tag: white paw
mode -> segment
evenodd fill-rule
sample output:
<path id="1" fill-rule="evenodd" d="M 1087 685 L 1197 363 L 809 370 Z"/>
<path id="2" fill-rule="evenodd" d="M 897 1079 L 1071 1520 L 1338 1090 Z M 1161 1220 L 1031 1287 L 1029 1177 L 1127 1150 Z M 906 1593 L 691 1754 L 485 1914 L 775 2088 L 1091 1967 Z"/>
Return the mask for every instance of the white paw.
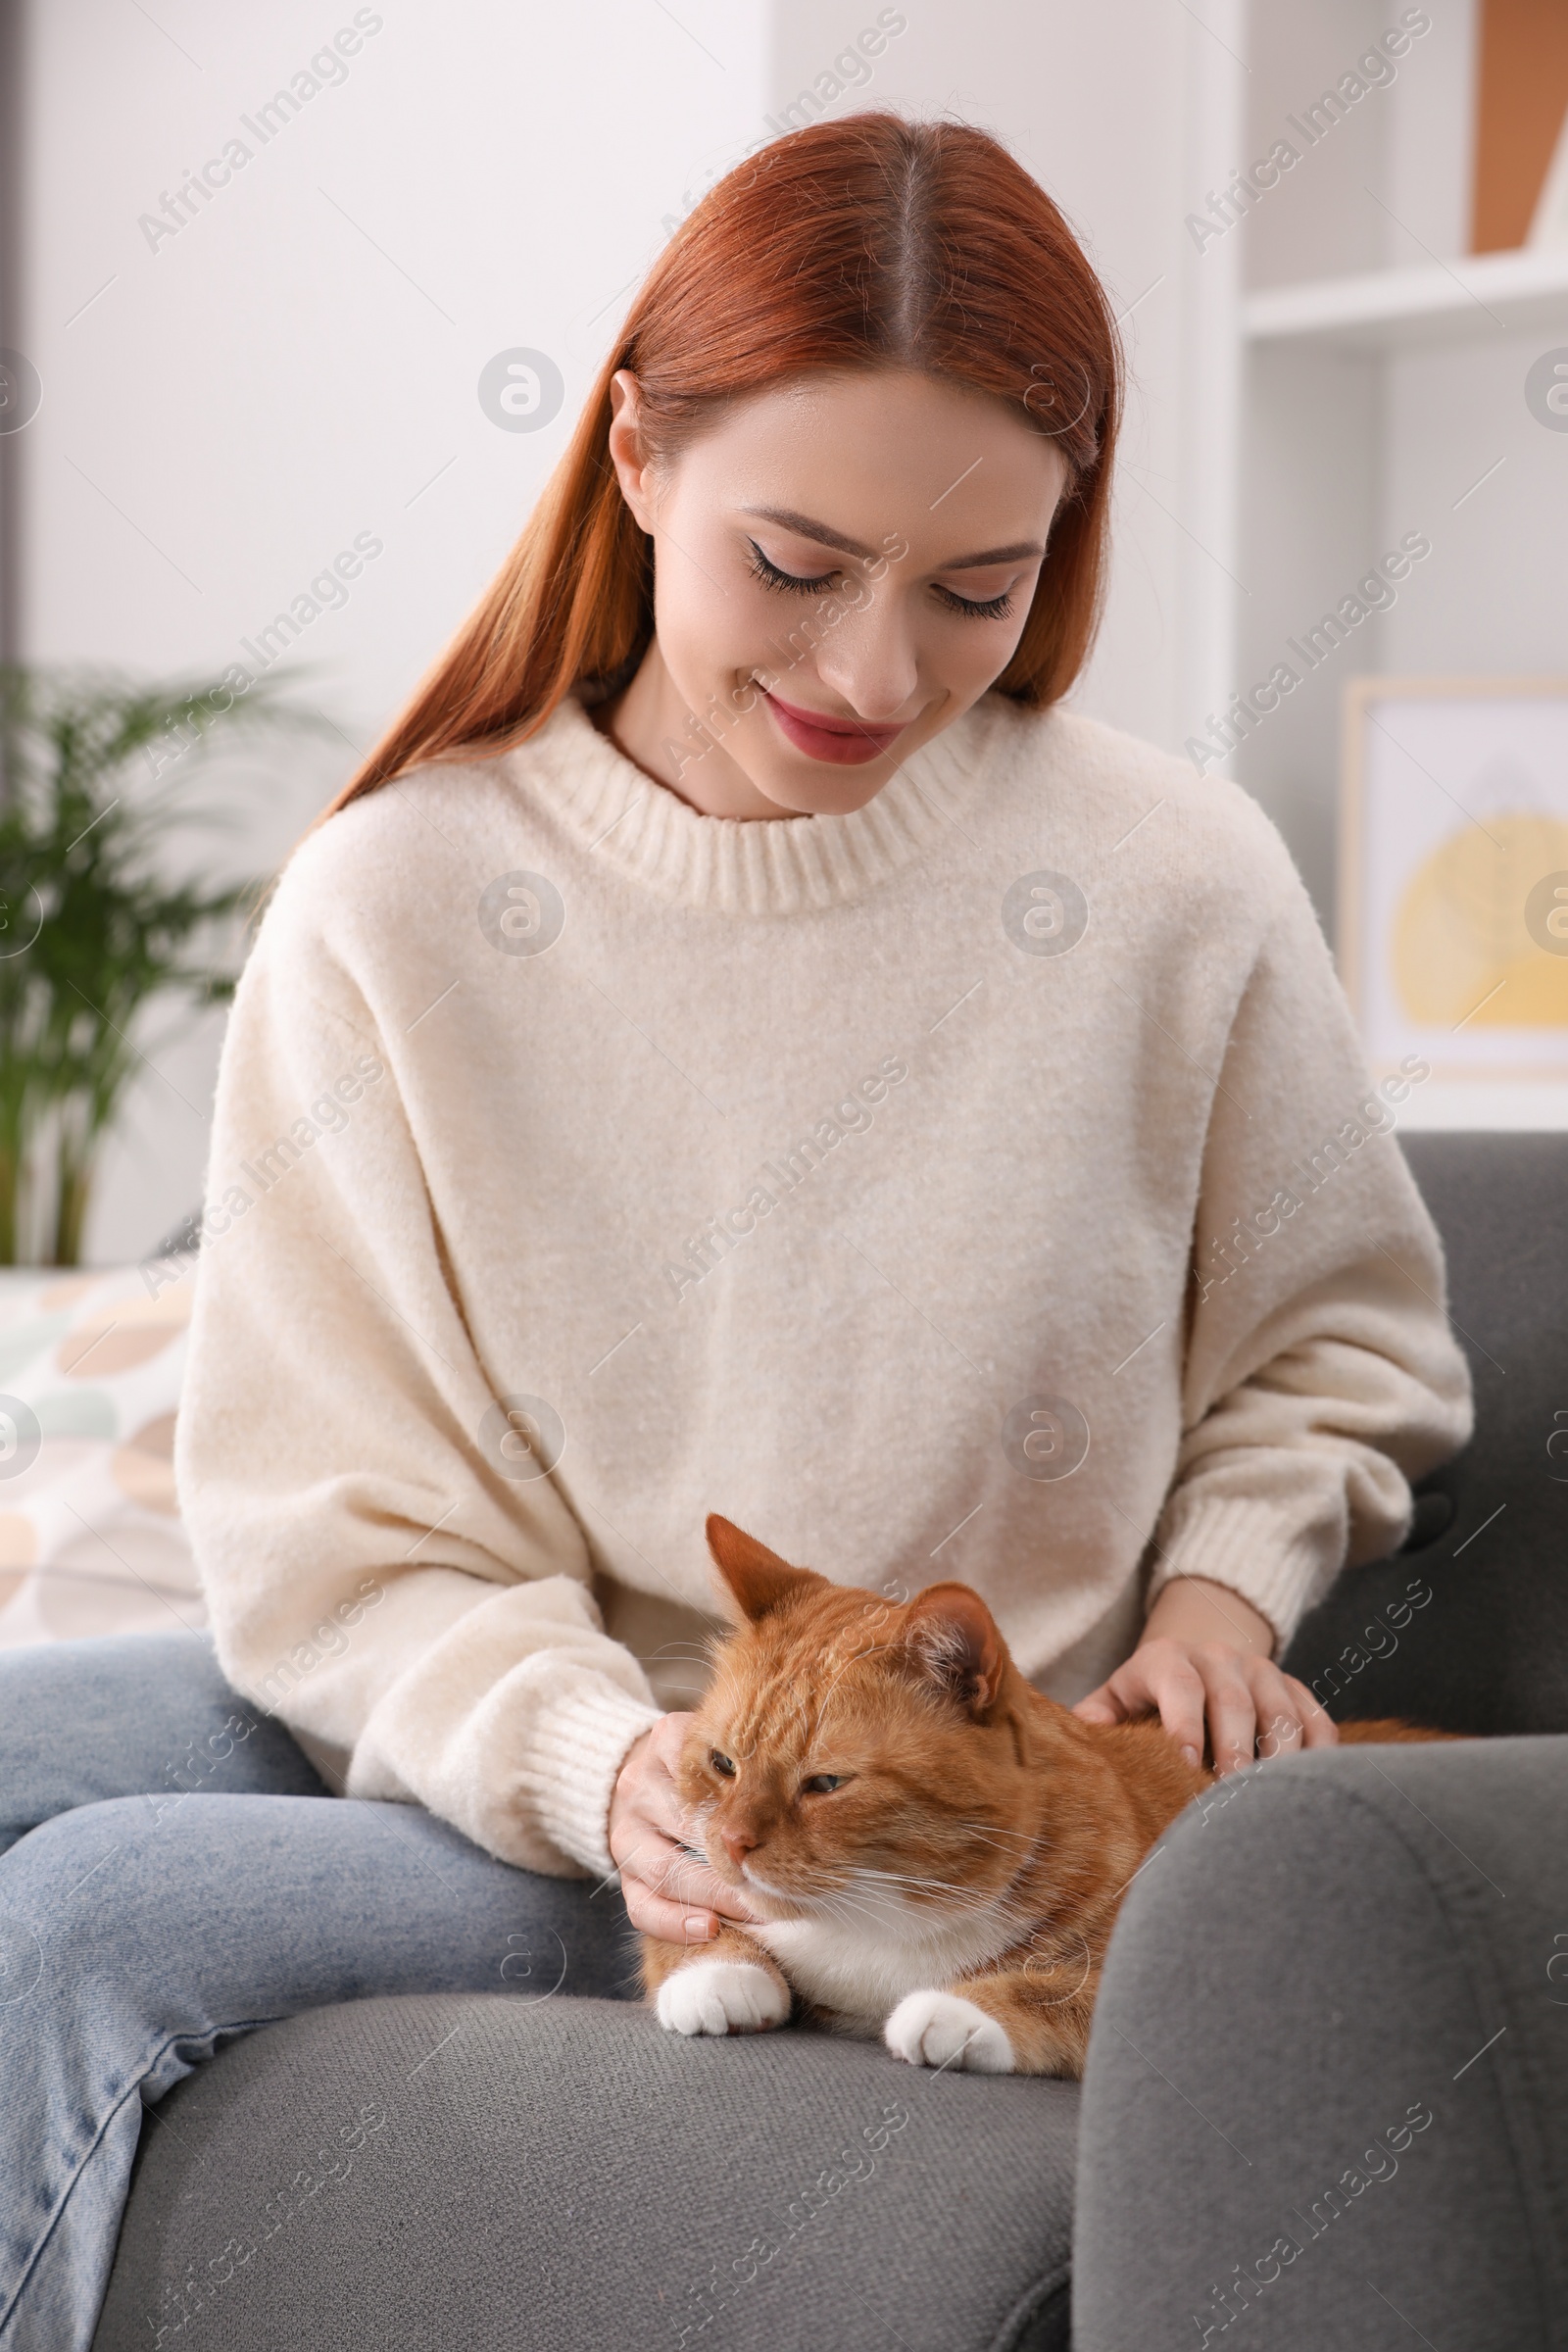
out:
<path id="1" fill-rule="evenodd" d="M 758 2031 L 783 2023 L 790 2005 L 784 1988 L 767 1970 L 752 1963 L 717 1960 L 688 1961 L 663 1980 L 657 1992 L 656 2013 L 662 2027 L 689 2035 Z"/>
<path id="2" fill-rule="evenodd" d="M 899 2003 L 886 2022 L 883 2038 L 893 2053 L 912 2064 L 993 2073 L 1009 2073 L 1015 2068 L 1011 2044 L 1004 2028 L 978 2005 L 954 1993 L 933 1989 L 913 1991 Z"/>

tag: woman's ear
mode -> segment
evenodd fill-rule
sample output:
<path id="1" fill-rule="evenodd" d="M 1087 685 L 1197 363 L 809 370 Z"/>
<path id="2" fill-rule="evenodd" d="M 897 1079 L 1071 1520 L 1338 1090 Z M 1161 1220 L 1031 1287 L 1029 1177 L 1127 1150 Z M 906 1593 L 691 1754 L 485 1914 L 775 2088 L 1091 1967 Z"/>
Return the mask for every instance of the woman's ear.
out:
<path id="1" fill-rule="evenodd" d="M 646 454 L 642 432 L 640 384 L 630 369 L 621 368 L 612 375 L 610 387 L 612 417 L 607 443 L 624 500 L 640 527 L 651 535 L 653 528 L 651 466 Z"/>
<path id="2" fill-rule="evenodd" d="M 731 1595 L 748 1621 L 756 1622 L 826 1582 L 813 1571 L 795 1567 L 719 1514 L 710 1514 L 705 1525 L 710 1549 Z"/>
<path id="3" fill-rule="evenodd" d="M 1006 1647 L 985 1601 L 971 1588 L 957 1583 L 945 1583 L 925 1589 L 907 1606 L 902 1640 L 922 1677 L 978 1719 L 989 1711 L 998 1697 L 1007 1663 Z"/>

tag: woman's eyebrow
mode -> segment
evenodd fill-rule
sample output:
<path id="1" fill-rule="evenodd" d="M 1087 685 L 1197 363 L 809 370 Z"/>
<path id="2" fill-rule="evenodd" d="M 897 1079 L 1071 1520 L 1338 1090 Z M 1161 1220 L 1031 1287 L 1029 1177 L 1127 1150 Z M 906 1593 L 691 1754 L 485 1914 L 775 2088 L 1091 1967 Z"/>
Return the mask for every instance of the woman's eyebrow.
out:
<path id="1" fill-rule="evenodd" d="M 878 552 L 811 518 L 793 511 L 768 507 L 746 509 L 742 512 L 757 518 L 771 521 L 798 534 L 863 561 L 874 561 Z"/>
<path id="2" fill-rule="evenodd" d="M 768 507 L 746 509 L 741 512 L 760 519 L 768 520 L 811 540 L 863 561 L 875 561 L 882 552 L 870 548 L 799 512 Z M 946 571 L 985 567 L 992 564 L 1040 557 L 1045 552 L 1041 542 L 1023 541 L 953 560 L 934 567 Z"/>
<path id="3" fill-rule="evenodd" d="M 936 567 L 943 570 L 959 570 L 1041 557 L 1045 551 L 1040 542 L 1021 541 L 999 548 L 959 558 Z"/>

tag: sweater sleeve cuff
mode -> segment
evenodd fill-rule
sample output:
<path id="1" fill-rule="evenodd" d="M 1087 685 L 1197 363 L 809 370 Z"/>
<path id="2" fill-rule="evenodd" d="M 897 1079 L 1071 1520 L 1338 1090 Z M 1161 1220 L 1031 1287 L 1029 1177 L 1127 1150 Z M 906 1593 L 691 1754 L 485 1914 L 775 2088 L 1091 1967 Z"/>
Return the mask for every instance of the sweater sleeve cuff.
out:
<path id="1" fill-rule="evenodd" d="M 606 1881 L 617 1873 L 608 1845 L 608 1815 L 616 1778 L 629 1747 L 660 1719 L 660 1710 L 635 1699 L 603 1675 L 573 1675 L 535 1718 L 526 1780 L 540 1827 L 557 1847 Z"/>
<path id="2" fill-rule="evenodd" d="M 1266 1619 L 1274 1632 L 1274 1657 L 1281 1655 L 1298 1619 L 1326 1591 L 1340 1569 L 1343 1544 L 1335 1544 L 1332 1557 L 1323 1529 L 1303 1531 L 1298 1519 L 1264 1500 L 1181 1494 L 1180 1490 L 1170 1500 L 1158 1537 L 1159 1548 L 1147 1595 L 1150 1607 L 1166 1585 L 1179 1577 L 1199 1577 L 1231 1589 Z"/>

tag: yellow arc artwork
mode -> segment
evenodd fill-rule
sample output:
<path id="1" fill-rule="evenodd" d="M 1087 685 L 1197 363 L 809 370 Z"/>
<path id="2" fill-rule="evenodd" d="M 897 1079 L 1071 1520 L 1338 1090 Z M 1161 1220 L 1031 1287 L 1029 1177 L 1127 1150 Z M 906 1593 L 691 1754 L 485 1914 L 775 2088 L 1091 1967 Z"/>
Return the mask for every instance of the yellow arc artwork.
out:
<path id="1" fill-rule="evenodd" d="M 1540 875 L 1568 866 L 1568 823 L 1535 812 L 1492 815 L 1447 838 L 1425 858 L 1405 888 L 1391 938 L 1394 982 L 1407 1016 L 1423 1023 L 1547 1028 L 1568 1027 L 1568 956 L 1546 953 L 1532 939 L 1525 920 L 1526 900 Z"/>

